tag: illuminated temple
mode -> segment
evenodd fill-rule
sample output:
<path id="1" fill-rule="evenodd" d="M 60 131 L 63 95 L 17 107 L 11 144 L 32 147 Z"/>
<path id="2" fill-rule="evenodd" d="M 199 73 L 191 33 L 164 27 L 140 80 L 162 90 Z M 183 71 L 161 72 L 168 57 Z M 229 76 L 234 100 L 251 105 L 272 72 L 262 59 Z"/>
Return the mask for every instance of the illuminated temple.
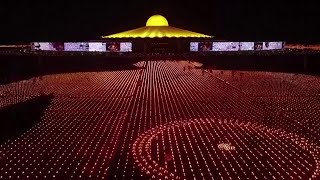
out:
<path id="1" fill-rule="evenodd" d="M 160 15 L 153 15 L 146 21 L 146 26 L 122 32 L 106 36 L 102 36 L 102 40 L 113 41 L 128 41 L 133 42 L 134 51 L 137 52 L 188 52 L 190 47 L 190 42 L 195 41 L 212 41 L 212 36 L 207 35 L 186 30 L 170 26 L 166 18 Z"/>

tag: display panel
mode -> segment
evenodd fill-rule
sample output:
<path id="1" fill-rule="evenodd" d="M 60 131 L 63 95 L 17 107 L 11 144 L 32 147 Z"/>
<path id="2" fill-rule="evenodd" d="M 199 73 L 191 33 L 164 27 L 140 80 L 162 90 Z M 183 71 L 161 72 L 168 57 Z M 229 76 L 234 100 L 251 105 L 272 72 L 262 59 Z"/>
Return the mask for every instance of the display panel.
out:
<path id="1" fill-rule="evenodd" d="M 264 42 L 263 49 L 266 50 L 271 50 L 282 49 L 283 47 L 283 42 Z"/>
<path id="2" fill-rule="evenodd" d="M 64 50 L 67 51 L 89 51 L 89 43 L 87 42 L 67 42 L 65 43 L 64 44 L 64 48 L 65 46 Z"/>
<path id="3" fill-rule="evenodd" d="M 106 45 L 106 52 L 119 52 L 120 50 L 120 43 L 118 42 L 107 42 Z"/>
<path id="4" fill-rule="evenodd" d="M 89 45 L 89 51 L 92 52 L 106 52 L 106 43 L 102 42 L 90 42 Z"/>
<path id="5" fill-rule="evenodd" d="M 31 50 L 57 51 L 72 51 L 89 52 L 87 51 L 96 52 L 132 52 L 132 42 L 65 42 L 67 43 L 59 42 L 31 42 Z M 190 51 L 193 52 L 201 51 L 199 52 L 212 51 L 251 51 L 256 50 L 254 51 L 261 50 L 279 50 L 284 48 L 285 42 L 278 41 L 280 42 L 190 42 Z"/>
<path id="6" fill-rule="evenodd" d="M 132 50 L 132 43 L 130 42 L 121 42 L 120 45 L 120 51 L 123 52 L 131 52 Z"/>
<path id="7" fill-rule="evenodd" d="M 261 42 L 254 42 L 254 50 L 263 50 L 263 44 L 265 43 Z"/>
<path id="8" fill-rule="evenodd" d="M 64 51 L 64 43 L 62 42 L 51 42 L 53 43 L 49 43 L 51 51 Z"/>
<path id="9" fill-rule="evenodd" d="M 240 42 L 240 46 L 239 44 L 240 48 L 240 50 L 243 51 L 247 51 L 254 50 L 254 42 Z"/>
<path id="10" fill-rule="evenodd" d="M 195 52 L 198 51 L 198 47 L 199 43 L 197 42 L 190 42 L 190 50 L 191 52 Z"/>
<path id="11" fill-rule="evenodd" d="M 212 51 L 212 49 L 213 43 L 211 42 L 199 42 L 198 47 L 198 51 Z"/>
<path id="12" fill-rule="evenodd" d="M 34 42 L 31 44 L 31 48 L 34 50 L 38 50 L 53 51 L 64 51 L 64 43 L 62 42 Z"/>
<path id="13" fill-rule="evenodd" d="M 94 52 L 132 52 L 132 42 L 64 42 L 66 43 L 58 42 L 32 42 L 31 45 L 31 49 L 34 50 L 56 51 L 70 51 L 89 52 L 87 51 Z"/>
<path id="14" fill-rule="evenodd" d="M 31 49 L 34 50 L 47 50 L 47 51 L 51 50 L 50 47 L 50 43 L 48 42 L 35 42 L 31 43 Z"/>
<path id="15" fill-rule="evenodd" d="M 213 42 L 213 46 L 212 51 L 238 51 L 239 49 L 239 44 L 241 43 L 237 42 Z"/>

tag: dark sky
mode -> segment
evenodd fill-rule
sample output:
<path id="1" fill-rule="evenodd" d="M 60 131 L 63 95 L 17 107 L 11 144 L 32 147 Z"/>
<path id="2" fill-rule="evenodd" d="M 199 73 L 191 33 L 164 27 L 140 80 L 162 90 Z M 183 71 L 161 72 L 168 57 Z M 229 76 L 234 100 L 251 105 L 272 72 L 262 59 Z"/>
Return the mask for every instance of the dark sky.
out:
<path id="1" fill-rule="evenodd" d="M 122 0 L 110 0 L 96 1 L 90 0 L 74 2 L 52 1 L 26 1 L 6 0 L 1 2 L 0 9 L 1 32 L 0 37 L 1 43 L 7 43 L 33 41 L 75 41 L 96 39 L 101 35 L 106 35 L 142 26 L 144 26 L 148 17 L 155 13 L 159 13 L 167 17 L 170 25 L 202 33 L 216 36 L 218 39 L 233 40 L 282 40 L 298 42 L 320 42 L 320 31 L 319 24 L 320 16 L 318 12 L 318 7 L 316 3 L 308 0 L 302 1 L 283 2 L 282 0 L 275 1 L 257 0 L 240 0 L 236 1 L 220 0 L 137 0 L 126 1 Z"/>

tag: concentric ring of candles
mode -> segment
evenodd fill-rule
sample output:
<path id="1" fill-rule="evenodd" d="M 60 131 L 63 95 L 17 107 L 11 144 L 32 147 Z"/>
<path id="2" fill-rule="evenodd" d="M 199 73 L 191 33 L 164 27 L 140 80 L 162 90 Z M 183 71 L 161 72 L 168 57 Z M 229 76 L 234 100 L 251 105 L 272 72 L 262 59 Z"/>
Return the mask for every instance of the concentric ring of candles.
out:
<path id="1" fill-rule="evenodd" d="M 236 121 L 219 120 L 219 122 L 207 119 L 202 119 L 198 120 L 194 120 L 178 122 L 161 126 L 157 128 L 152 128 L 138 137 L 132 147 L 132 153 L 137 167 L 150 178 L 155 179 L 193 179 L 193 177 L 183 176 L 182 166 L 176 169 L 172 169 L 174 163 L 178 163 L 182 159 L 177 157 L 183 155 L 190 163 L 183 163 L 188 166 L 189 173 L 198 178 L 205 179 L 217 178 L 220 179 L 263 179 L 272 177 L 276 179 L 291 179 L 295 178 L 302 179 L 316 178 L 319 174 L 320 160 L 319 156 L 320 148 L 300 137 L 291 133 L 290 134 L 278 129 L 270 129 L 262 125 L 247 123 L 243 123 L 237 124 Z M 156 155 L 160 151 L 154 147 L 165 134 L 166 137 L 162 149 L 168 148 L 166 154 L 157 160 Z M 191 135 L 192 139 L 184 138 L 181 137 L 174 142 L 168 140 L 171 135 L 178 137 L 179 131 L 185 131 L 185 134 Z M 195 176 L 195 174 L 202 175 L 202 177 Z M 252 136 L 258 137 L 255 141 Z M 287 142 L 284 144 L 279 144 L 279 142 Z M 201 153 L 206 153 L 206 157 Z M 218 143 L 222 141 L 227 143 Z M 204 176 L 209 174 L 213 176 Z M 218 178 L 216 173 L 219 172 Z M 208 166 L 210 161 L 211 166 Z M 195 166 L 198 168 L 191 168 Z"/>

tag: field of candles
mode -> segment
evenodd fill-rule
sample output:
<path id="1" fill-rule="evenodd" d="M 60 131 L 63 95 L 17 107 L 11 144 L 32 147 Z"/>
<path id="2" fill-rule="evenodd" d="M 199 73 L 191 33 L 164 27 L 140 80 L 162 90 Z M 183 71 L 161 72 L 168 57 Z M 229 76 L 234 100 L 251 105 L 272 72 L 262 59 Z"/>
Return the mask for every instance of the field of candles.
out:
<path id="1" fill-rule="evenodd" d="M 8 84 L 0 85 L 0 124 L 1 128 L 0 149 L 0 179 L 81 179 L 85 180 L 112 179 L 234 179 L 240 180 L 245 179 L 255 180 L 269 179 L 320 179 L 320 77 L 300 74 L 256 71 L 237 71 L 199 68 L 199 63 L 188 61 L 142 61 L 135 64 L 133 69 L 95 72 L 80 72 L 46 75 Z"/>

